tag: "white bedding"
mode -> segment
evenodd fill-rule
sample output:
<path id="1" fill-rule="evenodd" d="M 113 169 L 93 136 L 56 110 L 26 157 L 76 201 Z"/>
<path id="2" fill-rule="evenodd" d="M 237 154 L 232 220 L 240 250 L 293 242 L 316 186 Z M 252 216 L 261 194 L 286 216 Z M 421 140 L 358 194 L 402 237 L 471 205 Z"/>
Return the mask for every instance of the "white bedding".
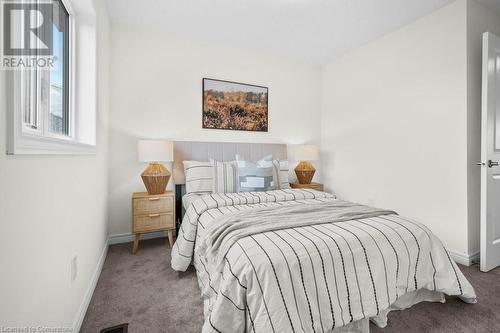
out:
<path id="1" fill-rule="evenodd" d="M 474 302 L 476 297 L 472 287 L 449 256 L 439 240 L 423 225 L 401 217 L 392 212 L 339 201 L 329 194 L 310 190 L 277 190 L 279 191 L 215 194 L 205 195 L 190 202 L 172 252 L 172 268 L 183 272 L 193 260 L 205 306 L 205 323 L 202 332 L 346 332 L 368 332 L 367 320 L 371 319 L 381 326 L 385 325 L 387 312 L 395 308 L 404 308 L 422 300 L 443 301 L 443 294 L 457 295 L 467 302 Z"/>
<path id="2" fill-rule="evenodd" d="M 182 203 L 185 210 L 187 210 L 189 206 L 190 206 L 192 202 L 200 198 L 200 197 L 205 194 L 193 193 L 189 193 L 182 196 Z"/>

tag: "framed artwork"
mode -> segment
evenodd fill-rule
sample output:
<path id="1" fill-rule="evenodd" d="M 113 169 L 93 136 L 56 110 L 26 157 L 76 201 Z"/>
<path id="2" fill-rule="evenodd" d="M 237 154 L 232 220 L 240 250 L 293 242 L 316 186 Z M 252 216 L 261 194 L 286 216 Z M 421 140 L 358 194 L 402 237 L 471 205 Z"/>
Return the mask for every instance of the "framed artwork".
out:
<path id="1" fill-rule="evenodd" d="M 268 88 L 266 87 L 241 83 L 205 78 L 203 78 L 203 111 L 202 118 L 203 128 L 266 132 L 268 131 Z"/>

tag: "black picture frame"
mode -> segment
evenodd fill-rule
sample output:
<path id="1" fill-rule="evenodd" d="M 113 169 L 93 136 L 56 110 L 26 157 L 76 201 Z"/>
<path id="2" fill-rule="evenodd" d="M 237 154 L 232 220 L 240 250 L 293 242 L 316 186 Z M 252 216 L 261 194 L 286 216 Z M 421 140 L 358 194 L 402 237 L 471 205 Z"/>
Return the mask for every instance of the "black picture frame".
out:
<path id="1" fill-rule="evenodd" d="M 265 132 L 269 132 L 269 88 L 264 86 L 233 81 L 223 80 L 203 77 L 202 80 L 202 128 L 207 129 L 229 130 L 240 131 Z M 218 96 L 217 101 L 208 106 L 209 102 L 208 98 L 214 98 L 205 94 L 206 88 L 209 82 L 221 86 L 227 85 L 228 89 L 234 84 L 234 89 L 240 88 L 244 90 L 239 91 L 235 90 L 229 91 L 224 95 L 224 91 L 220 91 L 223 95 L 223 100 L 227 93 L 246 93 L 245 99 L 251 98 L 250 104 L 255 104 L 256 110 L 245 110 L 245 107 L 241 105 L 241 102 L 232 102 L 232 106 L 223 105 L 218 107 L 216 111 L 210 109 L 215 107 L 214 103 L 221 103 Z M 219 108 L 228 108 L 221 112 Z M 265 117 L 257 114 L 264 113 Z M 242 127 L 237 125 L 244 122 Z M 258 103 L 254 101 L 258 98 Z M 224 104 L 229 102 L 223 101 Z"/>

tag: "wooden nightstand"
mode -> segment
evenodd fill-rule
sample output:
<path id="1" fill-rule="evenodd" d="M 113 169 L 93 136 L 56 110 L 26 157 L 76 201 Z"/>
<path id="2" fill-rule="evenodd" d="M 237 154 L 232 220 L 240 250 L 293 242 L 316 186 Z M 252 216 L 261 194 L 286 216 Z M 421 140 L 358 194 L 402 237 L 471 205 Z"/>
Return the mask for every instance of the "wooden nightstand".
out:
<path id="1" fill-rule="evenodd" d="M 164 230 L 167 231 L 170 247 L 172 247 L 174 242 L 173 235 L 173 231 L 175 228 L 175 193 L 171 191 L 168 191 L 163 194 L 157 195 L 150 195 L 146 192 L 139 192 L 133 193 L 132 200 L 132 231 L 134 235 L 133 251 L 134 255 L 137 251 L 141 233 L 155 232 Z"/>
<path id="2" fill-rule="evenodd" d="M 323 191 L 324 189 L 324 188 L 323 184 L 319 183 L 311 182 L 313 183 L 308 184 L 290 183 L 291 188 L 295 188 L 299 189 L 301 188 L 312 189 L 320 191 Z"/>

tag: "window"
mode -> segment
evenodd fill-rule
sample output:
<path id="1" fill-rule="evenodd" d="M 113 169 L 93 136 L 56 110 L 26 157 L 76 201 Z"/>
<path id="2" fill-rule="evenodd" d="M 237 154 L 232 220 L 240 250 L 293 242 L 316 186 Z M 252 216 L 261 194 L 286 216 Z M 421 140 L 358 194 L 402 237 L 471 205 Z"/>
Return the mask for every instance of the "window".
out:
<path id="1" fill-rule="evenodd" d="M 48 130 L 52 133 L 66 136 L 70 136 L 70 121 L 69 98 L 69 14 L 61 1 L 56 1 L 57 3 L 54 7 L 53 18 L 51 28 L 52 32 L 51 35 L 54 54 L 57 59 L 51 69 L 49 74 L 50 90 L 49 97 L 50 101 L 49 108 L 49 119 Z"/>
<path id="2" fill-rule="evenodd" d="M 43 20 L 48 20 L 48 27 L 40 32 L 48 35 L 47 41 L 52 49 L 52 60 L 47 68 L 37 68 L 25 69 L 23 74 L 24 99 L 23 97 L 24 129 L 34 134 L 71 139 L 72 133 L 70 118 L 72 118 L 70 106 L 70 91 L 69 87 L 70 67 L 69 49 L 70 43 L 69 21 L 70 15 L 60 0 L 52 0 L 51 11 L 44 12 Z"/>
<path id="3" fill-rule="evenodd" d="M 12 70 L 6 71 L 7 80 L 8 119 L 7 154 L 64 154 L 95 153 L 96 141 L 96 22 L 95 11 L 91 0 L 29 0 L 20 4 L 2 7 L 2 17 L 10 18 L 8 29 L 4 29 L 4 36 L 9 35 L 11 58 L 3 54 L 2 64 L 9 64 Z M 75 13 L 73 8 L 78 8 L 79 12 Z"/>

